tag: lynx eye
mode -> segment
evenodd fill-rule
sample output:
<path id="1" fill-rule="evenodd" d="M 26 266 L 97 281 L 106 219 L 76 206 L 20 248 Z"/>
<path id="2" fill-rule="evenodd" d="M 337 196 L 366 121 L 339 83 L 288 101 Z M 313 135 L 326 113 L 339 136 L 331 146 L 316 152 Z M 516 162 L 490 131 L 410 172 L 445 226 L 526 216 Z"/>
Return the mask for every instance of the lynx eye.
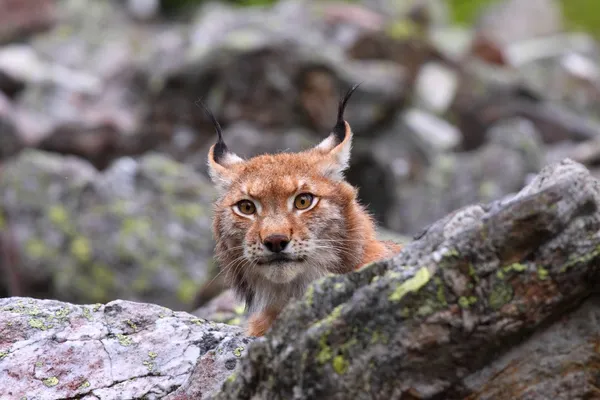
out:
<path id="1" fill-rule="evenodd" d="M 297 196 L 294 200 L 294 205 L 296 209 L 300 210 L 304 210 L 308 208 L 312 205 L 313 201 L 314 198 L 312 194 L 308 193 L 302 193 Z"/>
<path id="2" fill-rule="evenodd" d="M 244 214 L 245 215 L 251 215 L 255 213 L 256 211 L 256 207 L 254 203 L 252 201 L 248 200 L 242 200 L 235 204 L 240 213 Z"/>

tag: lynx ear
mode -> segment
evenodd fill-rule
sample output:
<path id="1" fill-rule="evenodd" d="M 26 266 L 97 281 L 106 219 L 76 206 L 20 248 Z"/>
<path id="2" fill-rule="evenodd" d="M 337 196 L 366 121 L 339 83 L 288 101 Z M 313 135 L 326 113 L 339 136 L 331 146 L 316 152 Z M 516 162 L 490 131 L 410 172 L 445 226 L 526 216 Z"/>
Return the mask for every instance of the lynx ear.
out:
<path id="1" fill-rule="evenodd" d="M 234 165 L 242 163 L 244 160 L 228 149 L 223 139 L 222 132 L 220 125 L 212 113 L 204 103 L 200 100 L 198 100 L 199 103 L 203 108 L 211 120 L 215 128 L 218 137 L 217 142 L 209 148 L 208 161 L 209 174 L 213 182 L 219 190 L 226 190 L 232 182 L 235 176 L 235 174 L 232 168 Z"/>
<path id="2" fill-rule="evenodd" d="M 337 122 L 329 136 L 313 149 L 326 156 L 322 166 L 324 175 L 333 179 L 343 179 L 343 171 L 348 168 L 352 142 L 352 132 L 350 126 L 344 119 L 344 112 L 347 103 L 352 94 L 360 84 L 360 82 L 351 87 L 346 94 L 340 101 L 338 111 Z"/>

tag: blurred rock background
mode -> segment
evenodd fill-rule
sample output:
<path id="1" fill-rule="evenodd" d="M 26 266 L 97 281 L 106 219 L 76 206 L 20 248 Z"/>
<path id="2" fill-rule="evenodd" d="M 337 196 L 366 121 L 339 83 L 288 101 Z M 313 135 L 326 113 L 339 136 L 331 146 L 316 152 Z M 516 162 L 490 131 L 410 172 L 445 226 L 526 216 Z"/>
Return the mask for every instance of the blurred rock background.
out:
<path id="1" fill-rule="evenodd" d="M 197 104 L 201 97 L 220 120 L 229 146 L 240 155 L 308 148 L 327 135 L 334 122 L 338 97 L 354 83 L 363 82 L 348 105 L 347 116 L 356 136 L 348 179 L 360 188 L 360 197 L 377 219 L 384 235 L 404 240 L 418 234 L 429 224 L 461 206 L 510 196 L 546 163 L 570 156 L 600 175 L 600 5 L 593 0 L 365 0 L 343 1 L 299 0 L 261 1 L 137 0 L 0 0 L 0 296 L 20 295 L 86 303 L 124 299 L 157 303 L 178 310 L 191 311 L 224 289 L 212 258 L 211 205 L 214 194 L 205 169 L 206 152 L 215 139 L 213 127 Z M 236 323 L 241 310 L 227 291 L 196 314 Z"/>

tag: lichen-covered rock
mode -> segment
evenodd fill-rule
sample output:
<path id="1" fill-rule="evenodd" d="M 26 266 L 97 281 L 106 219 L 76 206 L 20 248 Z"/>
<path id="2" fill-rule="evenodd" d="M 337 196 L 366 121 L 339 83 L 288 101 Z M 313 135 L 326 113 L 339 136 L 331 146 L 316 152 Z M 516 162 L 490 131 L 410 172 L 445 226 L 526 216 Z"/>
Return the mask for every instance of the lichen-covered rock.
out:
<path id="1" fill-rule="evenodd" d="M 0 399 L 54 400 L 71 398 L 116 400 L 135 399 L 177 399 L 175 393 L 180 390 L 191 398 L 202 398 L 217 389 L 235 367 L 240 357 L 245 353 L 249 340 L 242 335 L 239 328 L 207 321 L 182 312 L 176 312 L 160 306 L 119 300 L 104 304 L 77 305 L 56 301 L 13 297 L 0 300 Z M 194 386 L 194 390 L 187 390 L 197 375 L 202 374 L 201 387 Z"/>
<path id="2" fill-rule="evenodd" d="M 428 150 L 429 154 L 425 157 L 425 150 L 415 142 L 409 132 L 389 132 L 385 135 L 369 142 L 357 140 L 354 150 L 354 162 L 348 174 L 358 185 L 361 199 L 371 207 L 387 228 L 409 235 L 414 235 L 433 222 L 458 208 L 477 202 L 487 202 L 498 199 L 515 192 L 524 186 L 529 175 L 538 172 L 542 165 L 544 150 L 538 130 L 527 120 L 520 118 L 501 120 L 489 128 L 485 146 L 471 152 L 443 153 Z"/>
<path id="3" fill-rule="evenodd" d="M 139 159 L 121 158 L 104 172 L 99 172 L 86 161 L 71 156 L 67 157 L 28 149 L 6 164 L 0 177 L 0 203 L 6 222 L 0 229 L 9 229 L 16 241 L 18 265 L 13 266 L 20 276 L 21 292 L 28 296 L 53 298 L 78 303 L 105 302 L 115 298 L 156 303 L 176 309 L 191 309 L 197 287 L 209 278 L 214 245 L 211 232 L 211 205 L 215 195 L 212 186 L 207 179 L 187 167 L 158 154 L 148 154 Z"/>
<path id="4" fill-rule="evenodd" d="M 455 211 L 434 224 L 418 239 L 408 244 L 400 254 L 389 260 L 373 263 L 352 274 L 326 277 L 312 284 L 302 299 L 289 305 L 265 337 L 252 344 L 235 374 L 213 398 L 218 399 L 395 399 L 554 399 L 595 398 L 597 391 L 597 299 L 588 301 L 583 309 L 565 318 L 565 313 L 576 307 L 597 288 L 599 276 L 600 240 L 600 183 L 581 165 L 569 160 L 547 166 L 516 196 L 486 204 L 472 205 Z"/>

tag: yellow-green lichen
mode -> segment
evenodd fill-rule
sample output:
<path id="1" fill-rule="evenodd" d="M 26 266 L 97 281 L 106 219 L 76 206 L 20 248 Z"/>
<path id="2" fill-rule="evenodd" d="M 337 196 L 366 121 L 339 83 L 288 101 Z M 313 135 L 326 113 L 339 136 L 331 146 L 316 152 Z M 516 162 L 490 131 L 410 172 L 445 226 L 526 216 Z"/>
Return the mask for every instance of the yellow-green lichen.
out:
<path id="1" fill-rule="evenodd" d="M 236 306 L 233 310 L 236 315 L 240 315 L 240 316 L 244 314 L 245 312 L 245 307 L 242 303 L 241 305 Z"/>
<path id="2" fill-rule="evenodd" d="M 373 332 L 370 342 L 372 344 L 376 344 L 380 343 L 387 344 L 389 340 L 389 336 L 385 333 L 380 332 L 382 331 L 377 330 Z"/>
<path id="3" fill-rule="evenodd" d="M 331 360 L 332 356 L 332 352 L 330 347 L 327 343 L 327 339 L 328 335 L 326 334 L 320 338 L 319 343 L 319 352 L 317 355 L 316 359 L 320 364 L 324 364 Z"/>
<path id="4" fill-rule="evenodd" d="M 69 219 L 68 214 L 65 208 L 59 205 L 55 205 L 50 207 L 48 211 L 48 216 L 51 222 L 60 227 L 64 227 L 68 225 Z"/>
<path id="5" fill-rule="evenodd" d="M 442 281 L 440 277 L 436 277 L 435 276 L 434 281 L 437 286 L 437 299 L 442 305 L 446 306 L 447 302 L 445 294 L 445 288 Z"/>
<path id="6" fill-rule="evenodd" d="M 145 360 L 144 362 L 143 360 L 143 365 L 147 368 L 149 372 L 152 372 L 155 366 L 155 364 L 151 361 L 149 361 Z"/>
<path id="7" fill-rule="evenodd" d="M 240 346 L 233 350 L 233 354 L 238 358 L 242 356 L 242 353 L 244 349 L 244 347 Z"/>
<path id="8" fill-rule="evenodd" d="M 178 299 L 184 303 L 188 304 L 192 302 L 198 289 L 197 285 L 194 281 L 187 279 L 183 279 L 180 283 L 177 291 L 177 295 Z"/>
<path id="9" fill-rule="evenodd" d="M 458 299 L 458 303 L 461 308 L 466 309 L 477 302 L 477 298 L 474 296 L 469 296 L 467 297 L 463 296 Z"/>
<path id="10" fill-rule="evenodd" d="M 201 325 L 207 321 L 204 320 L 199 318 L 195 318 L 191 320 L 191 322 L 197 325 Z"/>
<path id="11" fill-rule="evenodd" d="M 131 338 L 125 335 L 121 334 L 117 334 L 116 336 L 119 342 L 119 344 L 126 347 L 131 345 L 133 342 Z"/>
<path id="12" fill-rule="evenodd" d="M 65 320 L 71 312 L 71 310 L 67 307 L 62 307 L 62 308 L 56 311 L 55 311 L 54 315 L 55 313 L 56 318 Z"/>
<path id="13" fill-rule="evenodd" d="M 312 306 L 313 302 L 314 292 L 314 287 L 312 284 L 307 287 L 307 288 L 304 295 L 304 299 L 308 307 Z"/>
<path id="14" fill-rule="evenodd" d="M 10 352 L 4 351 L 0 351 L 0 360 L 6 357 L 9 353 Z"/>
<path id="15" fill-rule="evenodd" d="M 518 272 L 522 272 L 526 270 L 527 268 L 527 266 L 523 264 L 519 263 L 513 263 L 509 265 L 502 268 L 505 273 L 508 273 L 512 271 Z"/>
<path id="16" fill-rule="evenodd" d="M 513 294 L 513 289 L 510 285 L 503 283 L 497 283 L 492 289 L 489 298 L 489 304 L 491 308 L 495 309 L 499 309 L 504 305 L 511 301 Z"/>
<path id="17" fill-rule="evenodd" d="M 430 279 L 430 275 L 429 270 L 425 267 L 421 267 L 416 273 L 413 277 L 405 281 L 396 288 L 393 293 L 389 295 L 388 300 L 395 302 L 400 301 L 407 293 L 411 292 L 415 292 L 428 283 Z"/>
<path id="18" fill-rule="evenodd" d="M 89 381 L 87 380 L 85 381 L 80 385 L 78 389 L 81 390 L 89 388 L 91 385 Z"/>
<path id="19" fill-rule="evenodd" d="M 235 372 L 231 374 L 227 377 L 226 382 L 232 383 L 231 382 L 235 381 L 236 377 L 236 373 Z"/>
<path id="20" fill-rule="evenodd" d="M 540 267 L 537 269 L 538 277 L 540 280 L 544 280 L 548 278 L 548 271 L 545 269 L 541 267 Z"/>
<path id="21" fill-rule="evenodd" d="M 27 241 L 25 245 L 25 251 L 30 258 L 34 259 L 42 259 L 51 252 L 44 242 L 38 239 L 31 238 Z"/>
<path id="22" fill-rule="evenodd" d="M 156 353 L 152 351 L 151 350 L 148 354 L 148 355 L 151 359 L 155 359 L 158 356 L 157 353 Z"/>
<path id="23" fill-rule="evenodd" d="M 175 215 L 185 221 L 193 221 L 202 217 L 206 215 L 205 209 L 200 204 L 196 203 L 191 203 L 187 204 L 180 204 L 173 206 L 173 211 Z"/>
<path id="24" fill-rule="evenodd" d="M 48 387 L 52 387 L 58 385 L 59 381 L 57 377 L 52 377 L 44 379 L 43 380 L 43 384 Z"/>
<path id="25" fill-rule="evenodd" d="M 561 268 L 560 271 L 562 273 L 566 272 L 569 269 L 579 264 L 586 264 L 600 255 L 600 245 L 592 251 L 588 253 L 583 256 L 575 257 L 570 258 Z"/>
<path id="26" fill-rule="evenodd" d="M 89 321 L 92 321 L 93 319 L 92 315 L 89 309 L 90 308 L 88 308 L 84 306 L 82 309 L 82 313 L 84 317 L 85 318 Z"/>
<path id="27" fill-rule="evenodd" d="M 329 315 L 313 324 L 313 326 L 330 326 L 332 322 L 340 316 L 343 305 L 337 305 L 339 306 L 335 307 Z"/>
<path id="28" fill-rule="evenodd" d="M 98 303 L 96 303 L 93 308 L 93 311 L 96 312 L 102 307 L 102 304 Z"/>
<path id="29" fill-rule="evenodd" d="M 92 252 L 90 243 L 87 238 L 80 236 L 74 239 L 71 244 L 70 250 L 73 257 L 81 263 L 86 263 L 90 261 Z"/>
<path id="30" fill-rule="evenodd" d="M 129 319 L 125 321 L 131 328 L 132 329 L 135 331 L 137 331 L 137 326 L 134 322 Z"/>
<path id="31" fill-rule="evenodd" d="M 52 325 L 46 326 L 45 322 L 41 319 L 35 318 L 31 318 L 28 323 L 33 328 L 39 329 L 44 331 L 52 327 Z"/>
<path id="32" fill-rule="evenodd" d="M 338 282 L 333 285 L 333 289 L 337 291 L 342 291 L 344 288 L 344 284 Z"/>
<path id="33" fill-rule="evenodd" d="M 332 365 L 334 370 L 337 374 L 342 375 L 346 372 L 349 366 L 348 360 L 347 362 L 342 355 L 338 355 L 333 358 Z"/>

